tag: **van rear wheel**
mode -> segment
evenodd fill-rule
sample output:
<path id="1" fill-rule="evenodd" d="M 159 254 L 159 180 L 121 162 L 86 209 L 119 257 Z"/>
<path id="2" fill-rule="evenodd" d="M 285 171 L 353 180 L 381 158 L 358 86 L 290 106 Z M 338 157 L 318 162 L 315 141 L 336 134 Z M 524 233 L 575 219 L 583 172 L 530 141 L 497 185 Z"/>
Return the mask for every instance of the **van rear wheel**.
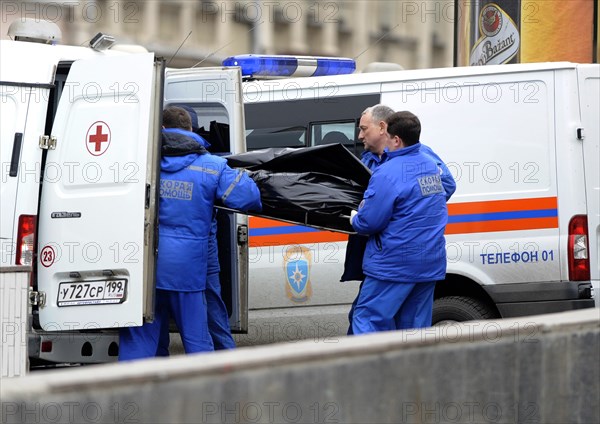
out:
<path id="1" fill-rule="evenodd" d="M 499 314 L 493 307 L 478 299 L 462 296 L 448 296 L 434 300 L 432 319 L 432 325 L 443 325 L 458 322 L 499 318 Z"/>

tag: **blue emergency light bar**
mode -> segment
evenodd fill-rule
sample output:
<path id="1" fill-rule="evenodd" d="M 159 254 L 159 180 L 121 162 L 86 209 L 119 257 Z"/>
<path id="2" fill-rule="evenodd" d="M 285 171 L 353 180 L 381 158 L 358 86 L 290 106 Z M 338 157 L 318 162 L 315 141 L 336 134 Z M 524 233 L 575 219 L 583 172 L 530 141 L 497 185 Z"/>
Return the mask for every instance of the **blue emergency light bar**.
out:
<path id="1" fill-rule="evenodd" d="M 356 68 L 356 64 L 354 60 L 349 58 L 317 57 L 273 55 L 255 55 L 250 54 L 228 57 L 222 62 L 223 66 L 240 66 L 243 78 L 278 77 L 295 77 L 318 76 L 350 74 L 354 72 Z"/>

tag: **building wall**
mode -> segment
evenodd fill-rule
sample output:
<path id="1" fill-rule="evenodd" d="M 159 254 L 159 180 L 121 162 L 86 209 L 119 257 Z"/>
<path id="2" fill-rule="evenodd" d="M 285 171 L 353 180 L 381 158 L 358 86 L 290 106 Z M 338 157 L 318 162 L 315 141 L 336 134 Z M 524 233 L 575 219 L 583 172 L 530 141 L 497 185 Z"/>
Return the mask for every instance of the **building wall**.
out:
<path id="1" fill-rule="evenodd" d="M 140 44 L 166 58 L 173 67 L 220 65 L 222 59 L 231 55 L 248 53 L 326 55 L 357 58 L 357 69 L 363 69 L 369 62 L 382 61 L 398 63 L 407 69 L 452 66 L 454 4 L 453 0 L 404 1 L 372 0 L 325 1 L 321 0 L 278 0 L 266 1 L 232 0 L 136 1 L 98 0 L 59 1 L 52 2 L 1 1 L 2 15 L 0 25 L 1 38 L 5 38 L 10 22 L 16 19 L 30 18 L 50 20 L 58 24 L 62 31 L 64 44 L 85 44 L 99 31 L 115 36 L 118 42 Z"/>

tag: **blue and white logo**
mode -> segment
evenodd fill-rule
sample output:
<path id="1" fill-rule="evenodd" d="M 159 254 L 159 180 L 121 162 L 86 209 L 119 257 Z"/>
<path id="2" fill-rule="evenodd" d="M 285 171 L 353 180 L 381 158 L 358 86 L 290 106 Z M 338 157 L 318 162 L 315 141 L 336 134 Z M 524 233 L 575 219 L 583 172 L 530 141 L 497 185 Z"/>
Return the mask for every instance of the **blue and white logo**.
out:
<path id="1" fill-rule="evenodd" d="M 304 260 L 296 260 L 298 261 L 288 262 L 287 266 L 288 276 L 288 283 L 294 292 L 298 294 L 302 293 L 305 290 L 308 279 L 308 263 Z"/>
<path id="2" fill-rule="evenodd" d="M 295 302 L 303 302 L 309 299 L 312 294 L 312 290 L 310 280 L 310 272 L 312 257 L 310 250 L 304 247 L 298 246 L 292 246 L 286 250 L 284 258 L 284 270 L 286 277 L 286 292 L 289 299 Z"/>

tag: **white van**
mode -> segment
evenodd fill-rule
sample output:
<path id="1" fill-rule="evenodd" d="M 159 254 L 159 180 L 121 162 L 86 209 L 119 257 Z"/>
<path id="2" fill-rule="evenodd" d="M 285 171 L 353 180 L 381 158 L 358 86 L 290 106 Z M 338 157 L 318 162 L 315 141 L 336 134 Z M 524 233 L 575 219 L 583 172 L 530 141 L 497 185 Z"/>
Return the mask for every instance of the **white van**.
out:
<path id="1" fill-rule="evenodd" d="M 162 107 L 177 100 L 191 88 L 205 107 L 203 116 L 229 125 L 232 152 L 244 152 L 243 108 L 238 95 L 214 97 L 206 89 L 216 84 L 226 93 L 240 93 L 241 78 L 239 69 L 212 68 L 165 72 L 164 61 L 151 53 L 129 54 L 99 48 L 101 41 L 95 48 L 43 44 L 54 39 L 38 28 L 28 35 L 25 23 L 21 23 L 16 41 L 0 41 L 0 111 L 2 180 L 1 185 L 0 265 L 2 281 L 22 281 L 14 276 L 20 267 L 32 267 L 29 298 L 34 313 L 28 325 L 27 347 L 30 359 L 54 362 L 103 362 L 116 359 L 119 350 L 115 328 L 142 324 L 153 316 L 154 262 L 157 246 L 157 188 Z M 233 295 L 231 320 L 234 331 L 245 331 L 247 327 L 247 250 L 243 239 L 247 216 L 224 213 L 230 228 L 220 232 L 229 242 L 229 262 L 221 261 L 230 271 L 225 281 Z M 2 316 L 8 320 L 16 308 L 10 303 L 19 301 L 10 293 L 2 291 Z"/>
<path id="2" fill-rule="evenodd" d="M 170 104 L 187 104 L 195 109 L 208 136 L 226 154 L 267 147 L 298 147 L 340 142 L 358 154 L 362 148 L 355 131 L 362 110 L 378 102 L 417 113 L 423 124 L 422 141 L 430 146 L 447 162 L 459 186 L 449 205 L 450 220 L 447 230 L 448 276 L 436 289 L 434 320 L 438 322 L 534 314 L 594 306 L 591 286 L 599 286 L 599 156 L 598 99 L 600 66 L 563 63 L 424 70 L 241 82 L 240 68 L 164 70 L 162 62 L 149 53 L 131 55 L 93 49 L 2 40 L 0 69 L 1 145 L 2 179 L 1 266 L 33 265 L 31 296 L 35 330 L 30 332 L 29 356 L 56 362 L 101 362 L 117 358 L 117 339 L 112 329 L 152 319 L 156 217 L 156 190 L 161 109 Z M 345 257 L 346 235 L 255 217 L 220 212 L 219 243 L 223 287 L 233 331 L 248 334 L 239 339 L 241 345 L 308 338 L 330 342 L 346 332 L 346 315 L 360 282 L 339 282 Z M 302 281 L 292 284 L 290 266 L 303 269 Z"/>
<path id="3" fill-rule="evenodd" d="M 548 63 L 424 70 L 243 82 L 247 150 L 269 147 L 301 147 L 340 142 L 358 155 L 364 150 L 357 138 L 357 127 L 362 110 L 377 103 L 416 113 L 422 122 L 422 142 L 433 148 L 451 169 L 458 187 L 449 204 L 449 223 L 446 230 L 448 259 L 447 278 L 436 287 L 433 323 L 548 313 L 593 306 L 592 285 L 598 294 L 600 243 L 600 181 L 599 166 L 600 66 L 596 64 Z M 345 256 L 345 236 L 250 216 L 250 334 L 242 343 L 294 340 L 300 337 L 329 341 L 346 332 L 346 314 L 357 291 L 357 282 L 339 283 Z M 286 272 L 290 255 L 308 264 L 305 289 L 297 290 Z"/>

